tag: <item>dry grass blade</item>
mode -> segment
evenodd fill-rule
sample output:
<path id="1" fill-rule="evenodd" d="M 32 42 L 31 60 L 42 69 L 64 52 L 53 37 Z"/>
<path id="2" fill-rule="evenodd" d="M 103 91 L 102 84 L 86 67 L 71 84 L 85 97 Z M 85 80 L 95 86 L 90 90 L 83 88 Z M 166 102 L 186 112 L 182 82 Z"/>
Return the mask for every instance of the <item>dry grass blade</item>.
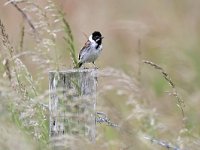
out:
<path id="1" fill-rule="evenodd" d="M 28 0 L 8 0 L 4 5 L 6 6 L 7 5 L 11 3 L 11 2 L 20 3 L 26 2 Z"/>
<path id="2" fill-rule="evenodd" d="M 12 75 L 11 77 L 11 72 L 10 68 L 9 61 L 8 59 L 4 59 L 3 62 L 4 67 L 5 71 L 5 74 L 8 78 L 11 83 Z"/>
<path id="3" fill-rule="evenodd" d="M 5 30 L 5 28 L 1 20 L 0 21 L 0 33 L 1 37 L 0 37 L 2 41 L 4 46 L 9 50 L 10 55 L 11 59 L 13 56 L 14 50 L 10 43 L 9 38 L 8 40 L 8 36 Z"/>
<path id="4" fill-rule="evenodd" d="M 184 116 L 184 111 L 183 109 L 184 105 L 184 101 L 182 100 L 178 94 L 177 90 L 176 90 L 174 82 L 172 81 L 169 75 L 163 68 L 156 64 L 150 61 L 143 60 L 145 61 L 142 61 L 146 64 L 150 65 L 151 66 L 157 70 L 159 70 L 162 74 L 165 80 L 169 83 L 173 90 L 173 92 L 169 95 L 171 95 L 175 96 L 177 100 L 177 104 L 178 106 L 181 110 L 183 118 L 184 118 L 185 114 Z"/>
<path id="5" fill-rule="evenodd" d="M 156 139 L 146 136 L 145 135 L 144 139 L 149 140 L 153 143 L 161 146 L 169 150 L 171 149 L 174 150 L 181 150 L 178 146 L 172 145 L 172 144 L 165 141 Z"/>
<path id="6" fill-rule="evenodd" d="M 32 29 L 34 33 L 36 33 L 36 29 L 31 21 L 31 20 L 27 14 L 17 5 L 18 4 L 12 1 L 8 1 L 22 14 L 23 17 L 27 22 Z"/>
<path id="7" fill-rule="evenodd" d="M 96 112 L 96 122 L 101 124 L 104 123 L 109 126 L 114 127 L 118 127 L 118 125 L 114 123 L 109 119 L 105 113 L 101 112 Z"/>
<path id="8" fill-rule="evenodd" d="M 18 43 L 20 43 L 19 48 L 20 51 L 23 51 L 24 40 L 25 32 L 25 27 L 26 26 L 22 25 L 20 38 L 20 42 Z"/>

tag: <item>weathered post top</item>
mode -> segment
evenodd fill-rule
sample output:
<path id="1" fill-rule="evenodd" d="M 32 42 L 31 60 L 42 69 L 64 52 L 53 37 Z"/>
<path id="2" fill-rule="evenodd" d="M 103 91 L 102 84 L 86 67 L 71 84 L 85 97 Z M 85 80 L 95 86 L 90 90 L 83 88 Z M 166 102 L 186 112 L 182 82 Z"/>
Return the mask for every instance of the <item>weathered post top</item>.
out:
<path id="1" fill-rule="evenodd" d="M 78 135 L 83 135 L 87 137 L 94 142 L 95 138 L 95 119 L 96 109 L 95 111 L 96 103 L 96 97 L 97 73 L 96 69 L 71 69 L 73 70 L 61 71 L 49 71 L 49 85 L 50 99 L 49 103 L 50 117 L 50 137 L 56 137 L 67 134 L 71 136 Z"/>

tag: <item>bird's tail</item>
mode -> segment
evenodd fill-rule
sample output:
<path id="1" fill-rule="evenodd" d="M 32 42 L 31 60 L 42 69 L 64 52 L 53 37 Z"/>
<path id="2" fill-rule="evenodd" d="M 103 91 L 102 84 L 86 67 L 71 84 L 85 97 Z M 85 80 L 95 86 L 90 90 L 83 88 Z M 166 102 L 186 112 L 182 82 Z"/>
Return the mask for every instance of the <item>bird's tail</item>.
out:
<path id="1" fill-rule="evenodd" d="M 78 64 L 73 68 L 79 68 L 84 64 L 82 62 L 78 62 Z"/>

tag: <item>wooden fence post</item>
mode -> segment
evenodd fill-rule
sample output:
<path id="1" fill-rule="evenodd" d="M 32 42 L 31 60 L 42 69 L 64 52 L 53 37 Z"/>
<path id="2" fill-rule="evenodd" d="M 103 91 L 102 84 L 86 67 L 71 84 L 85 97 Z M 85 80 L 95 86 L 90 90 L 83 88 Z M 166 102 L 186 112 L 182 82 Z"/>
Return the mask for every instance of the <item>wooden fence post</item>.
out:
<path id="1" fill-rule="evenodd" d="M 92 141 L 96 140 L 95 139 L 95 121 L 96 109 L 95 111 L 96 103 L 96 94 L 97 78 L 96 74 L 97 74 L 95 69 L 71 69 L 73 70 L 61 71 L 49 71 L 49 81 L 50 99 L 49 103 L 50 117 L 50 137 L 57 137 L 65 134 L 70 135 L 84 135 Z"/>

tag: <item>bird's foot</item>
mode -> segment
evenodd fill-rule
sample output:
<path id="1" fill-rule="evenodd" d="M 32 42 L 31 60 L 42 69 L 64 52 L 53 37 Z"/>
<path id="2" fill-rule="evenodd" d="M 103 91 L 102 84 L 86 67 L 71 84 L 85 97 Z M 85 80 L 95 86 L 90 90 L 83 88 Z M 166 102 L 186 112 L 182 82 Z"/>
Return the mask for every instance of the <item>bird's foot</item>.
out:
<path id="1" fill-rule="evenodd" d="M 97 65 L 96 67 L 95 65 L 94 69 L 98 69 Z"/>

